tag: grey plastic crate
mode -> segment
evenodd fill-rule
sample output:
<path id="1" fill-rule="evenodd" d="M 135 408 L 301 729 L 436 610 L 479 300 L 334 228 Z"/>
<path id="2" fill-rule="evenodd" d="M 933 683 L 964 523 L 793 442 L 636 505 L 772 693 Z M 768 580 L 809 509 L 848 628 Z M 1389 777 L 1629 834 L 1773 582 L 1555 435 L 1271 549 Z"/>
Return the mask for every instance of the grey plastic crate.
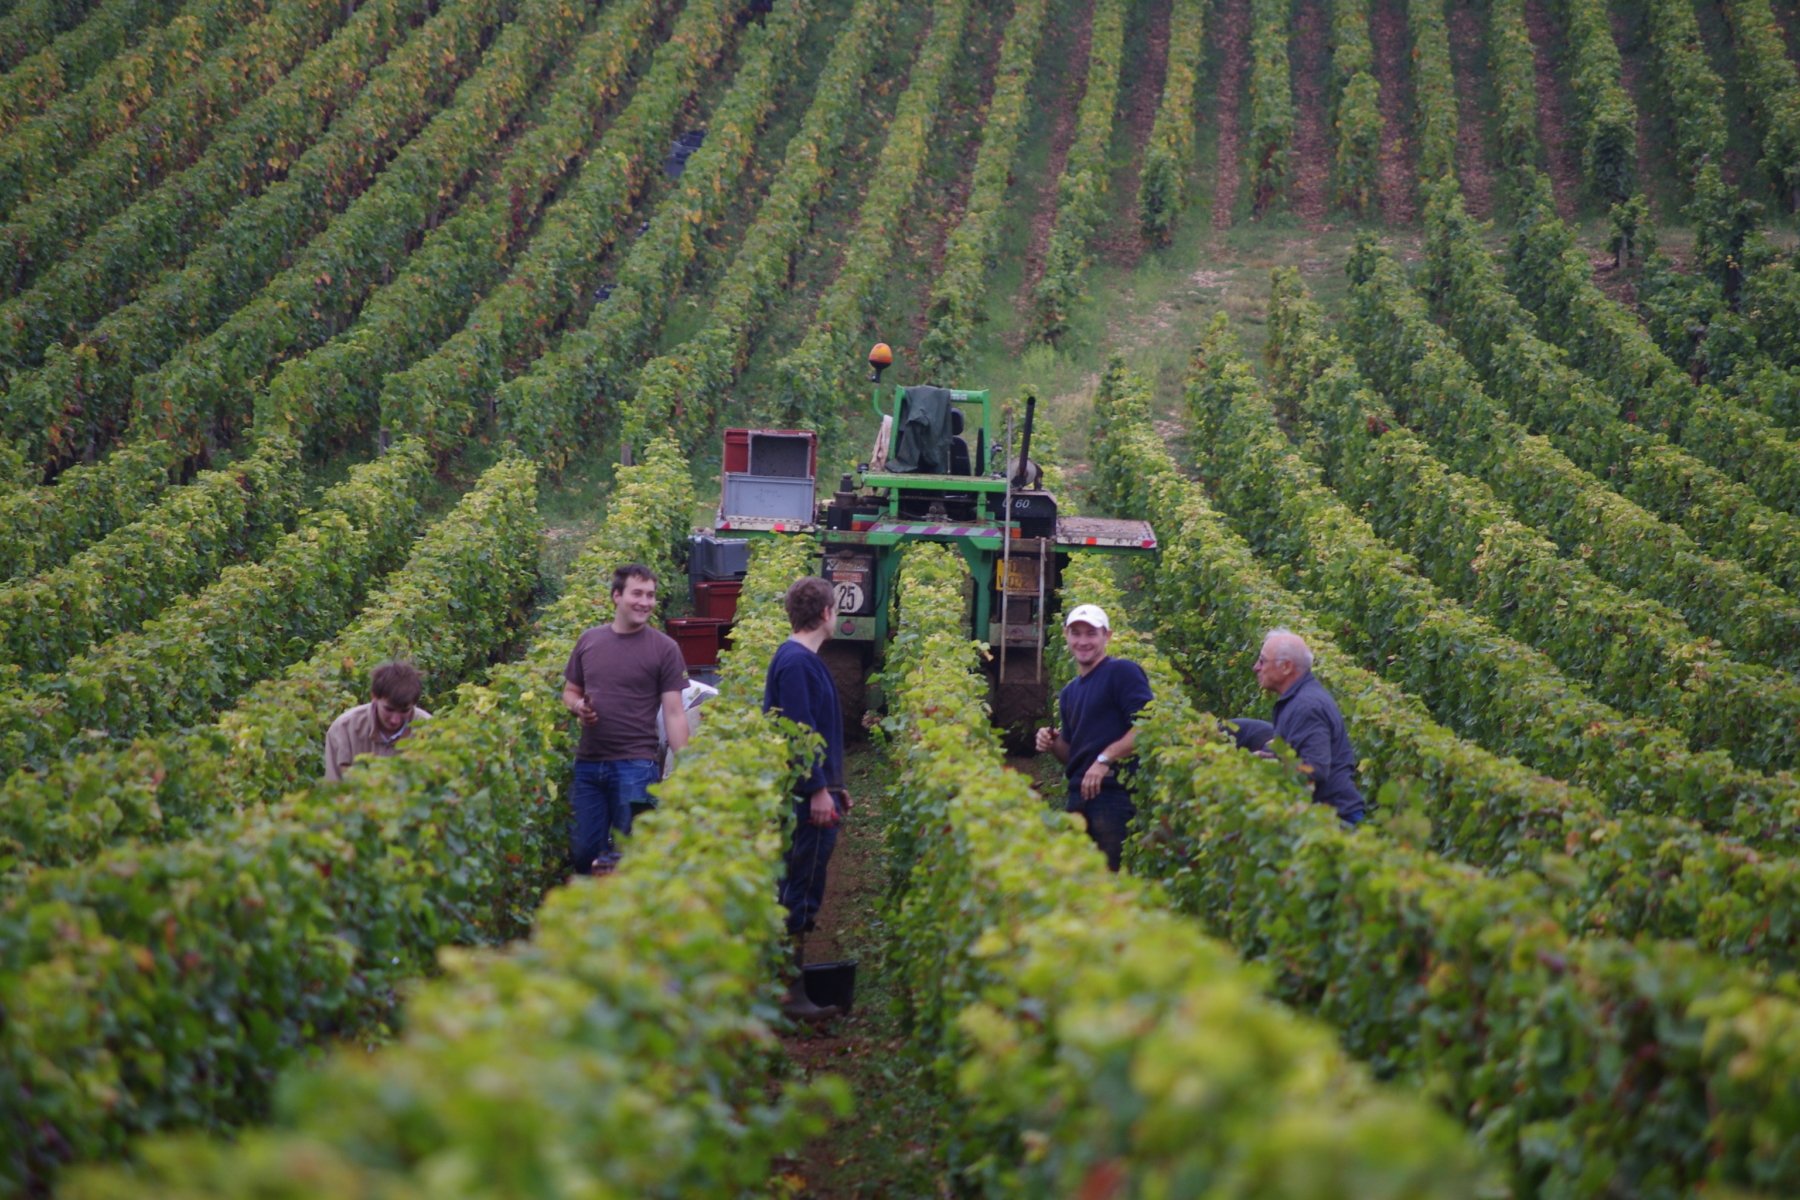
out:
<path id="1" fill-rule="evenodd" d="M 727 517 L 752 517 L 809 523 L 814 519 L 815 483 L 811 478 L 774 477 L 744 473 L 725 473 L 722 514 Z"/>
<path id="2" fill-rule="evenodd" d="M 697 580 L 719 580 L 742 579 L 748 571 L 749 543 L 746 539 L 729 539 L 703 535 L 690 536 L 688 565 L 690 578 Z"/>

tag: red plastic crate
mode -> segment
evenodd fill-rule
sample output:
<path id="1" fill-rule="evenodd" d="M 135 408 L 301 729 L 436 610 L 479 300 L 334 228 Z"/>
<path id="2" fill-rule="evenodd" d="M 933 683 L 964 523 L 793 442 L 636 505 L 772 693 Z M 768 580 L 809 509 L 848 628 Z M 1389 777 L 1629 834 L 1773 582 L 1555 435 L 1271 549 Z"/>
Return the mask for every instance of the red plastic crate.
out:
<path id="1" fill-rule="evenodd" d="M 729 621 L 701 617 L 671 618 L 666 624 L 668 634 L 678 643 L 686 665 L 690 667 L 712 667 L 718 665 L 722 650 L 728 647 Z"/>
<path id="2" fill-rule="evenodd" d="M 752 438 L 769 437 L 779 439 L 802 438 L 808 442 L 808 457 L 807 478 L 817 478 L 817 434 L 810 430 L 752 428 L 727 428 L 723 434 L 723 471 L 728 474 L 753 473 Z"/>
<path id="3" fill-rule="evenodd" d="M 729 622 L 735 619 L 735 612 L 742 585 L 740 580 L 701 580 L 694 583 L 696 616 Z"/>

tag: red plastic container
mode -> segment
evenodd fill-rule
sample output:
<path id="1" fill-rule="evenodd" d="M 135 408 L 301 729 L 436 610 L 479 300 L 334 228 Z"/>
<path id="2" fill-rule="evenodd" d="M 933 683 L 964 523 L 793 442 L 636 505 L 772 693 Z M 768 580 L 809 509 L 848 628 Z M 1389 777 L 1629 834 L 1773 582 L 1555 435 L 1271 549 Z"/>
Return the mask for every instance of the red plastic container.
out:
<path id="1" fill-rule="evenodd" d="M 735 619 L 735 612 L 742 586 L 740 580 L 700 580 L 694 582 L 695 602 L 695 616 L 728 622 Z"/>
<path id="2" fill-rule="evenodd" d="M 686 665 L 690 667 L 713 667 L 719 663 L 721 653 L 728 645 L 729 622 L 705 617 L 671 618 L 666 624 L 668 634 L 678 643 Z"/>
<path id="3" fill-rule="evenodd" d="M 777 474 L 798 478 L 793 471 L 779 470 L 771 471 L 766 465 L 757 461 L 760 455 L 754 441 L 767 438 L 771 442 L 805 441 L 807 452 L 806 478 L 817 478 L 817 434 L 811 430 L 728 428 L 723 432 L 723 470 L 727 473 Z M 784 447 L 771 447 L 778 451 Z"/>

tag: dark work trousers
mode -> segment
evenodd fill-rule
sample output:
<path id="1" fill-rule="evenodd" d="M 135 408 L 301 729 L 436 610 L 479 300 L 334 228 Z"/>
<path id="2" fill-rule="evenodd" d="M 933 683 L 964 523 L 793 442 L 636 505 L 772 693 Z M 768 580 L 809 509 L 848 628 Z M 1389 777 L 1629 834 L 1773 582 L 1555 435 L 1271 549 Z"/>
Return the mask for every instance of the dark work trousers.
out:
<path id="1" fill-rule="evenodd" d="M 1109 870 L 1117 872 L 1120 868 L 1123 843 L 1129 831 L 1129 824 L 1137 812 L 1128 792 L 1118 788 L 1103 788 L 1092 801 L 1084 801 L 1081 796 L 1079 779 L 1068 786 L 1067 811 L 1082 813 L 1090 838 L 1104 852 Z"/>
<path id="2" fill-rule="evenodd" d="M 786 928 L 789 934 L 800 934 L 812 926 L 822 906 L 825 892 L 828 865 L 838 838 L 839 825 L 824 827 L 813 824 L 810 817 L 810 799 L 794 800 L 795 825 L 785 864 L 785 872 L 778 894 L 779 901 L 788 912 Z M 834 804 L 841 820 L 843 813 L 842 802 L 834 797 Z"/>
<path id="3" fill-rule="evenodd" d="M 648 800 L 650 787 L 656 779 L 656 763 L 648 759 L 601 762 L 574 762 L 571 794 L 574 821 L 571 831 L 571 866 L 577 874 L 589 874 L 596 857 L 614 854 L 618 850 L 614 835 L 630 835 L 634 805 Z"/>

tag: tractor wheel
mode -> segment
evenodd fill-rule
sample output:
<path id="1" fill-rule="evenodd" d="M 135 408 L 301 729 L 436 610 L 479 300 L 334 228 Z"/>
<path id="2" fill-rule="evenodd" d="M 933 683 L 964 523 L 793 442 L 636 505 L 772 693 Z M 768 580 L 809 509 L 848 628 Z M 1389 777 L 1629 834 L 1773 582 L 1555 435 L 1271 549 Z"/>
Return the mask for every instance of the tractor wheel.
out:
<path id="1" fill-rule="evenodd" d="M 1032 679 L 1037 657 L 1035 649 L 1015 648 L 1006 652 L 1006 679 L 1001 682 L 997 659 L 991 668 L 990 697 L 993 723 L 1000 732 L 1008 755 L 1030 754 L 1034 752 L 1035 730 L 1047 721 L 1050 705 L 1048 674 L 1043 679 Z"/>
<path id="2" fill-rule="evenodd" d="M 830 671 L 839 696 L 844 736 L 848 744 L 867 740 L 863 719 L 866 710 L 867 678 L 871 664 L 871 648 L 868 643 L 828 641 L 820 648 L 820 653 Z"/>

